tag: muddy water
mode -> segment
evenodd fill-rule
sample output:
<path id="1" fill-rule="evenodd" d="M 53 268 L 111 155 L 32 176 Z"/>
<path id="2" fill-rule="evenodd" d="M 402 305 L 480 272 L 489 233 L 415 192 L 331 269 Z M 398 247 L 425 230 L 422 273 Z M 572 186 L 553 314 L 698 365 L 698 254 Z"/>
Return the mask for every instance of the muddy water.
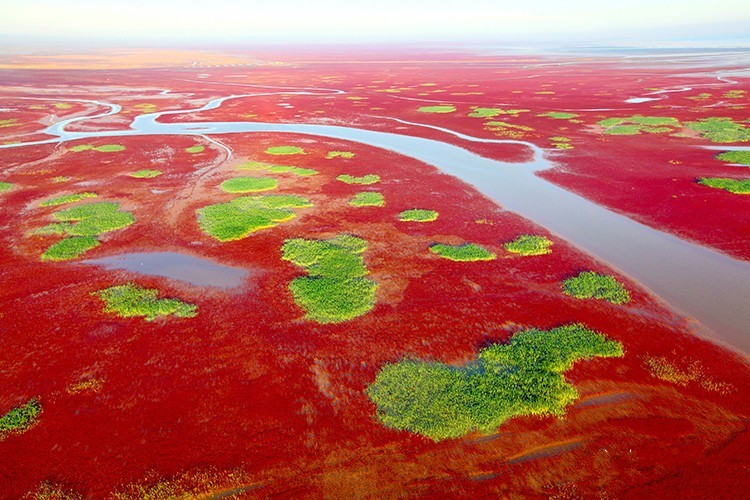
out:
<path id="1" fill-rule="evenodd" d="M 251 274 L 248 270 L 219 264 L 211 260 L 174 252 L 135 252 L 82 261 L 83 264 L 100 266 L 109 270 L 122 270 L 145 275 L 163 277 L 188 283 L 193 285 L 228 289 L 241 287 L 246 283 Z"/>
<path id="2" fill-rule="evenodd" d="M 62 122 L 49 127 L 43 132 L 56 137 L 50 140 L 0 146 L 0 149 L 35 144 L 87 139 L 139 135 L 215 135 L 235 133 L 264 132 L 298 133 L 352 141 L 393 151 L 422 161 L 475 186 L 478 190 L 501 205 L 534 221 L 587 252 L 610 264 L 651 290 L 677 310 L 697 320 L 696 331 L 746 353 L 750 351 L 750 263 L 652 228 L 600 206 L 544 180 L 534 172 L 553 167 L 538 146 L 521 141 L 476 138 L 439 127 L 394 120 L 411 126 L 435 129 L 469 142 L 524 145 L 534 151 L 534 160 L 524 164 L 510 163 L 484 158 L 458 146 L 420 137 L 341 126 L 309 124 L 244 122 L 159 123 L 158 118 L 164 114 L 176 114 L 180 111 L 137 116 L 129 130 L 86 132 L 67 132 Z M 245 94 L 216 99 L 199 108 L 182 112 L 198 112 L 219 107 L 224 101 L 255 95 Z M 111 105 L 110 115 L 116 111 L 116 105 Z"/>

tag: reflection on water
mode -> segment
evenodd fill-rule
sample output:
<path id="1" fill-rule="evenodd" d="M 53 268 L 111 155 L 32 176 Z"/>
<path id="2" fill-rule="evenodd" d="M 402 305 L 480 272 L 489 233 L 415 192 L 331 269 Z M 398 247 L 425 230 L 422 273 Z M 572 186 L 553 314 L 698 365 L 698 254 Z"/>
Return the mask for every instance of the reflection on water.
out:
<path id="1" fill-rule="evenodd" d="M 141 253 L 128 253 L 83 261 L 84 264 L 97 265 L 109 270 L 123 270 L 153 276 L 158 276 L 185 282 L 193 285 L 222 288 L 234 288 L 242 286 L 250 275 L 248 270 L 219 264 L 207 259 L 174 252 L 143 252 Z"/>

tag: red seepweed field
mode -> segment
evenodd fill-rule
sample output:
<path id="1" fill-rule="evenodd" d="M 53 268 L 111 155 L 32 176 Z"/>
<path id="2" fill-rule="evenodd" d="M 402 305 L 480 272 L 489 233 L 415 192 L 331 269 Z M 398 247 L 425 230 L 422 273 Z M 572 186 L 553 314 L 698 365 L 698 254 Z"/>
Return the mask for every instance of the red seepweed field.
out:
<path id="1" fill-rule="evenodd" d="M 0 242 L 0 278 L 0 496 L 41 498 L 306 497 L 457 497 L 462 496 L 739 498 L 749 482 L 750 369 L 746 353 L 720 332 L 712 332 L 604 260 L 480 193 L 479 188 L 415 158 L 356 141 L 296 132 L 203 130 L 200 124 L 234 122 L 332 125 L 433 139 L 522 168 L 534 155 L 524 141 L 539 146 L 554 167 L 534 175 L 640 223 L 724 254 L 745 266 L 750 258 L 750 201 L 741 182 L 750 178 L 741 156 L 717 157 L 749 143 L 747 79 L 734 77 L 731 59 L 720 68 L 627 61 L 614 57 L 492 56 L 463 53 L 406 51 L 389 53 L 254 53 L 248 66 L 241 55 L 223 65 L 153 62 L 136 67 L 114 58 L 96 70 L 30 57 L 0 71 Z M 160 124 L 194 124 L 193 132 L 125 135 L 136 116 L 182 110 L 155 118 Z M 161 254 L 158 268 L 115 269 L 90 260 L 133 254 Z M 63 132 L 85 134 L 59 142 L 44 129 L 71 118 Z M 574 279 L 588 271 L 600 276 L 594 291 Z M 733 190 L 707 185 L 706 178 L 734 179 Z M 541 248 L 512 244 L 522 235 L 539 237 Z M 519 333 L 529 332 L 535 347 L 522 355 Z M 502 345 L 500 368 L 484 361 Z M 482 139 L 522 142 L 473 142 L 449 132 Z M 567 345 L 577 329 L 582 324 L 582 341 Z M 214 109 L 192 111 L 230 95 Z M 174 256 L 194 259 L 180 268 Z M 240 278 L 230 287 L 224 275 Z"/>

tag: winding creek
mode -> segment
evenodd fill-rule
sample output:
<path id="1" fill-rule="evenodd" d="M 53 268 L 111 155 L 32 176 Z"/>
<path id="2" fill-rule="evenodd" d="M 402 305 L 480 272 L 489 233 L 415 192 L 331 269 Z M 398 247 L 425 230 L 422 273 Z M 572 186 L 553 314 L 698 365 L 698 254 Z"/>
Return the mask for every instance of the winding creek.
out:
<path id="1" fill-rule="evenodd" d="M 166 111 L 136 116 L 129 130 L 72 132 L 65 129 L 71 123 L 119 113 L 120 105 L 96 101 L 84 101 L 109 108 L 106 112 L 94 116 L 70 118 L 51 125 L 41 132 L 54 137 L 46 140 L 0 145 L 0 149 L 99 138 L 152 135 L 192 135 L 209 137 L 224 134 L 262 132 L 305 134 L 356 142 L 392 151 L 427 163 L 470 184 L 503 207 L 532 220 L 574 245 L 614 267 L 649 289 L 676 310 L 698 320 L 695 331 L 745 353 L 750 352 L 750 262 L 735 259 L 723 253 L 652 228 L 609 210 L 543 179 L 535 173 L 553 167 L 540 147 L 523 141 L 477 138 L 443 128 L 386 117 L 378 117 L 413 127 L 428 127 L 468 142 L 523 145 L 534 151 L 534 160 L 523 164 L 503 162 L 483 157 L 461 147 L 435 140 L 409 135 L 344 126 L 300 123 L 228 122 L 161 123 L 157 120 L 164 115 L 192 113 L 218 108 L 226 100 L 272 94 L 325 95 L 342 92 L 332 89 L 309 89 L 302 91 L 232 95 L 212 100 L 200 108 Z"/>

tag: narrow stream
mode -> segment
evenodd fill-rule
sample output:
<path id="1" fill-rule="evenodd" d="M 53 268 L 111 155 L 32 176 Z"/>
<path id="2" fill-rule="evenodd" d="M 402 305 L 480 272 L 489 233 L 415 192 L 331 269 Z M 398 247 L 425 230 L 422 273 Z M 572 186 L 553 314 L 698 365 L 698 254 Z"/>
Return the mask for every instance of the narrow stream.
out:
<path id="1" fill-rule="evenodd" d="M 152 113 L 136 117 L 129 130 L 85 132 L 67 132 L 64 127 L 72 122 L 91 118 L 78 117 L 52 125 L 42 132 L 56 137 L 47 140 L 5 145 L 0 145 L 0 149 L 66 141 L 138 135 L 210 135 L 256 132 L 273 132 L 306 134 L 356 142 L 389 150 L 427 163 L 470 184 L 506 209 L 519 213 L 632 277 L 681 312 L 696 319 L 711 331 L 707 335 L 745 353 L 750 352 L 750 262 L 735 259 L 716 250 L 686 241 L 668 233 L 657 230 L 600 206 L 539 177 L 534 173 L 554 166 L 545 158 L 543 149 L 523 141 L 476 138 L 444 128 L 392 119 L 407 125 L 435 129 L 470 142 L 525 145 L 534 151 L 535 160 L 524 164 L 503 162 L 482 157 L 463 148 L 439 141 L 414 136 L 341 126 L 294 123 L 223 122 L 160 123 L 157 118 L 167 114 L 190 113 L 217 108 L 226 100 L 251 96 L 259 94 L 243 94 L 214 99 L 201 108 Z M 96 102 L 111 107 L 103 116 L 119 113 L 119 105 Z M 696 328 L 697 332 L 704 333 L 702 328 Z"/>

